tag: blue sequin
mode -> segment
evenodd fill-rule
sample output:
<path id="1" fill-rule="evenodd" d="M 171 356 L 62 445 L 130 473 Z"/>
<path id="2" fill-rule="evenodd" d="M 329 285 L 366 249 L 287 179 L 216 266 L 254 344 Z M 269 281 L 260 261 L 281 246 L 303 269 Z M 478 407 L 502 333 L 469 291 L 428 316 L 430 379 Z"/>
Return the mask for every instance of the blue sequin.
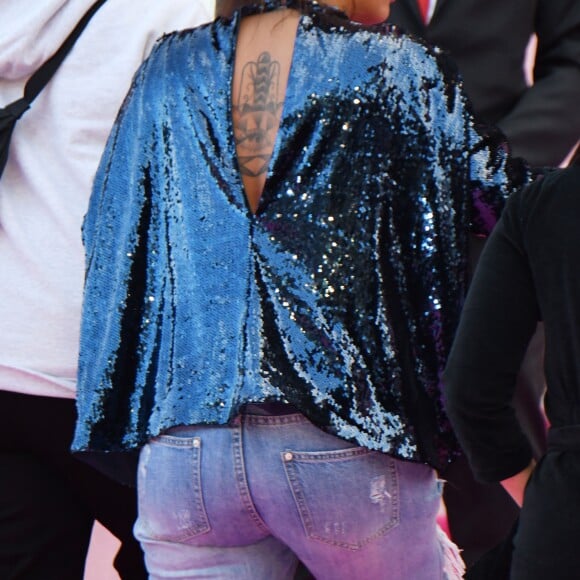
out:
<path id="1" fill-rule="evenodd" d="M 230 114 L 232 69 L 239 16 L 163 37 L 139 72 L 116 123 L 100 166 L 84 227 L 87 269 L 78 390 L 79 421 L 73 446 L 75 450 L 119 450 L 137 448 L 167 428 L 181 424 L 226 424 L 244 403 L 277 400 L 292 403 L 318 425 L 345 439 L 405 459 L 443 466 L 458 449 L 440 401 L 439 380 L 457 323 L 465 289 L 468 232 L 486 236 L 494 223 L 507 195 L 529 178 L 526 167 L 508 157 L 501 135 L 475 128 L 458 78 L 443 56 L 387 25 L 367 27 L 348 22 L 340 12 L 307 3 L 299 24 L 284 111 L 262 198 L 255 216 L 249 211 L 238 170 Z"/>

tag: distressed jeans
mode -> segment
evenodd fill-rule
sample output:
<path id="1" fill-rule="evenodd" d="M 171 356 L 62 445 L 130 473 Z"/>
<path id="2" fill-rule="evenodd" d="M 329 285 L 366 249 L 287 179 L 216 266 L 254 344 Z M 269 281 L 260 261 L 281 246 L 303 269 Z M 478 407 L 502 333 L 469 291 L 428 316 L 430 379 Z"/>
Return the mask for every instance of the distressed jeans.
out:
<path id="1" fill-rule="evenodd" d="M 299 558 L 318 579 L 347 580 L 434 580 L 462 577 L 446 573 L 450 552 L 455 552 L 437 528 L 436 521 L 442 486 L 429 466 L 405 462 L 352 444 L 318 429 L 301 414 L 259 415 L 260 406 L 251 406 L 230 425 L 177 427 L 150 441 L 141 452 L 138 476 L 139 515 L 134 531 L 145 552 L 150 578 L 207 578 L 245 580 L 292 579 Z"/>

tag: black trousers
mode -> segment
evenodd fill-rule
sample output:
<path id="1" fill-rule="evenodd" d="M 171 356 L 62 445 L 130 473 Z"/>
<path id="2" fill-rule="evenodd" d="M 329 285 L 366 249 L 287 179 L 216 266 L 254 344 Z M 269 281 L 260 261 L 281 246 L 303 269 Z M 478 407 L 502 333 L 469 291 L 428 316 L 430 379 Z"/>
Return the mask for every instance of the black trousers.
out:
<path id="1" fill-rule="evenodd" d="M 36 397 L 0 391 L 0 579 L 9 580 L 82 580 L 87 552 L 93 524 L 96 519 L 115 535 L 122 543 L 114 564 L 122 580 L 138 580 L 147 578 L 142 551 L 131 533 L 136 514 L 136 497 L 135 490 L 116 483 L 75 458 L 69 452 L 76 418 L 75 401 L 46 397 Z"/>

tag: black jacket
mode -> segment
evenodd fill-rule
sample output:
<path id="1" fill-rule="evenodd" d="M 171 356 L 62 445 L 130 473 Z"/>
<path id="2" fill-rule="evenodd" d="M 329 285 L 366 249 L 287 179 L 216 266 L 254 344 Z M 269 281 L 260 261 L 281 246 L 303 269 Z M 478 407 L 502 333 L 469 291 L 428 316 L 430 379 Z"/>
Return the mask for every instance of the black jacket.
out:
<path id="1" fill-rule="evenodd" d="M 561 162 L 580 137 L 580 0 L 439 0 L 431 21 L 425 28 L 415 0 L 397 0 L 391 7 L 391 21 L 411 33 L 422 37 L 448 51 L 456 61 L 465 81 L 466 90 L 474 105 L 476 113 L 482 120 L 499 125 L 509 139 L 516 154 L 525 157 L 532 165 L 556 165 Z M 538 47 L 534 70 L 535 85 L 527 88 L 523 65 L 529 40 L 534 33 L 538 38 Z"/>

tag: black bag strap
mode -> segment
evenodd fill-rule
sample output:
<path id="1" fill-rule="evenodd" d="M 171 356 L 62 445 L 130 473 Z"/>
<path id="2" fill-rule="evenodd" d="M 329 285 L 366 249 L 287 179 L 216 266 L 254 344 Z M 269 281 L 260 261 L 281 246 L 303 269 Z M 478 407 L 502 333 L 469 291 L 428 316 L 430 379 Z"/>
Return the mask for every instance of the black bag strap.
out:
<path id="1" fill-rule="evenodd" d="M 23 97 L 10 103 L 0 110 L 0 177 L 6 165 L 10 140 L 16 123 L 53 76 L 92 17 L 106 0 L 98 0 L 89 9 L 77 24 L 54 55 L 43 64 L 28 80 L 25 86 Z"/>
<path id="2" fill-rule="evenodd" d="M 30 105 L 54 75 L 56 71 L 64 60 L 92 17 L 106 0 L 99 0 L 94 3 L 77 24 L 54 55 L 49 59 L 30 77 L 25 86 L 23 97 L 9 104 L 0 111 L 0 117 L 4 112 L 4 116 L 9 117 L 15 122 L 30 106 Z"/>

